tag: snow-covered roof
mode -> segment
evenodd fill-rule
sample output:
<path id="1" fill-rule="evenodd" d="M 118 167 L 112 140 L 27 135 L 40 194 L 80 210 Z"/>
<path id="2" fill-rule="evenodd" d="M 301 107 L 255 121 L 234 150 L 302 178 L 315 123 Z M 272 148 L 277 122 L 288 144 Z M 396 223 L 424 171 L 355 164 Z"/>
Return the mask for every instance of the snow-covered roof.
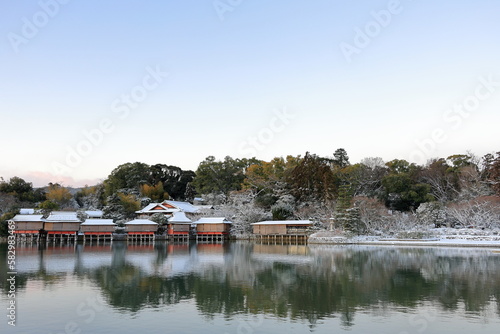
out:
<path id="1" fill-rule="evenodd" d="M 90 218 L 101 218 L 103 215 L 103 211 L 99 210 L 89 210 L 84 213 Z"/>
<path id="2" fill-rule="evenodd" d="M 135 212 L 139 214 L 144 213 L 171 213 L 179 211 L 179 209 L 177 208 L 169 208 L 165 206 L 160 203 L 151 203 L 142 209 Z"/>
<path id="3" fill-rule="evenodd" d="M 176 212 L 181 211 L 188 213 L 195 213 L 199 212 L 199 209 L 188 202 L 172 201 L 167 200 L 160 203 L 151 203 L 142 209 L 135 212 L 138 214 L 145 213 L 172 213 Z"/>
<path id="4" fill-rule="evenodd" d="M 136 211 L 136 213 L 143 213 L 151 211 L 154 207 L 159 206 L 166 210 L 166 208 L 162 206 L 158 203 L 150 203 L 145 207 L 140 210 Z M 158 210 L 156 211 L 160 211 L 162 210 Z"/>
<path id="5" fill-rule="evenodd" d="M 200 219 L 194 223 L 197 224 L 221 224 L 223 223 L 228 224 L 233 224 L 224 217 L 205 217 Z"/>
<path id="6" fill-rule="evenodd" d="M 264 221 L 251 224 L 252 225 L 312 225 L 312 222 L 309 220 L 283 220 L 281 221 Z"/>
<path id="7" fill-rule="evenodd" d="M 53 212 L 44 220 L 47 222 L 80 222 L 76 212 L 66 212 L 60 211 L 58 212 Z"/>
<path id="8" fill-rule="evenodd" d="M 22 215 L 33 215 L 35 213 L 35 209 L 29 208 L 21 208 L 19 214 Z"/>
<path id="9" fill-rule="evenodd" d="M 11 220 L 15 222 L 42 222 L 43 215 L 25 214 L 19 214 L 14 217 Z"/>
<path id="10" fill-rule="evenodd" d="M 203 210 L 207 210 L 215 208 L 212 206 L 214 205 L 193 205 L 198 211 Z"/>
<path id="11" fill-rule="evenodd" d="M 191 221 L 188 217 L 187 218 L 184 212 L 182 212 L 178 211 L 180 212 L 175 212 L 171 218 L 168 219 L 169 223 L 190 223 L 188 224 L 192 223 L 192 219 Z"/>
<path id="12" fill-rule="evenodd" d="M 162 202 L 172 206 L 173 206 L 179 209 L 184 212 L 189 213 L 196 213 L 200 210 L 191 204 L 192 203 L 186 202 L 175 201 L 165 200 L 167 201 Z"/>
<path id="13" fill-rule="evenodd" d="M 124 224 L 127 225 L 157 225 L 157 223 L 153 221 L 146 219 L 135 219 L 131 221 L 130 221 Z"/>
<path id="14" fill-rule="evenodd" d="M 83 223 L 80 225 L 116 225 L 113 221 L 113 219 L 88 219 Z"/>
<path id="15" fill-rule="evenodd" d="M 72 211 L 52 211 L 51 210 L 50 215 L 75 215 L 76 217 L 77 213 L 78 212 Z"/>

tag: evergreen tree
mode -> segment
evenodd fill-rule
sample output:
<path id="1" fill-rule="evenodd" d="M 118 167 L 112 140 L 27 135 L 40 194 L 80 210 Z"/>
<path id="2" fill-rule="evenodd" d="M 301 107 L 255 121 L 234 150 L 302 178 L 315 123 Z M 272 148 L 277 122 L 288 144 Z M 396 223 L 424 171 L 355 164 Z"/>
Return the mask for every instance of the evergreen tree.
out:
<path id="1" fill-rule="evenodd" d="M 245 170 L 251 165 L 259 161 L 255 159 L 234 159 L 228 156 L 227 155 L 223 161 L 217 161 L 214 156 L 210 156 L 200 163 L 196 172 L 196 176 L 192 183 L 198 193 L 203 194 L 221 194 L 227 197 L 231 191 L 240 190 L 245 179 Z"/>
<path id="2" fill-rule="evenodd" d="M 384 193 L 382 197 L 384 199 L 386 206 L 392 210 L 407 211 L 417 209 L 420 204 L 434 200 L 434 198 L 431 194 L 431 187 L 427 184 L 419 182 L 419 176 L 421 171 L 421 167 L 403 160 L 394 159 L 386 164 L 389 169 L 389 173 L 383 177 L 382 182 L 384 189 Z"/>
<path id="3" fill-rule="evenodd" d="M 299 201 L 318 200 L 324 202 L 331 200 L 335 194 L 337 181 L 333 173 L 327 160 L 316 155 L 306 152 L 305 156 L 299 164 L 292 171 L 288 178 L 288 182 L 291 188 L 292 195 Z"/>
<path id="4" fill-rule="evenodd" d="M 273 206 L 272 207 L 271 209 L 273 220 L 285 220 L 289 219 L 293 217 L 293 207 L 287 204 L 283 203 L 278 203 Z"/>
<path id="5" fill-rule="evenodd" d="M 486 155 L 483 159 L 484 171 L 483 173 L 487 183 L 490 185 L 492 190 L 498 195 L 500 195 L 500 151 L 496 153 L 496 157 L 491 154 Z"/>
<path id="6" fill-rule="evenodd" d="M 333 163 L 336 167 L 341 168 L 343 168 L 350 165 L 349 158 L 345 149 L 341 148 L 339 148 L 334 152 L 334 156 Z"/>
<path id="7" fill-rule="evenodd" d="M 352 205 L 352 195 L 350 185 L 344 184 L 339 187 L 338 194 L 334 214 L 334 221 L 337 226 L 343 228 L 344 230 L 351 231 L 352 229 L 351 223 L 349 219 L 348 210 Z"/>
<path id="8" fill-rule="evenodd" d="M 186 184 L 186 189 L 184 195 L 185 200 L 190 202 L 194 202 L 193 201 L 196 195 L 196 191 L 194 187 L 191 182 L 190 182 Z"/>
<path id="9" fill-rule="evenodd" d="M 341 184 L 339 188 L 337 200 L 333 218 L 335 223 L 338 227 L 342 227 L 344 231 L 359 234 L 363 232 L 361 217 L 360 211 L 358 207 L 353 206 L 353 191 L 351 185 L 347 184 Z"/>

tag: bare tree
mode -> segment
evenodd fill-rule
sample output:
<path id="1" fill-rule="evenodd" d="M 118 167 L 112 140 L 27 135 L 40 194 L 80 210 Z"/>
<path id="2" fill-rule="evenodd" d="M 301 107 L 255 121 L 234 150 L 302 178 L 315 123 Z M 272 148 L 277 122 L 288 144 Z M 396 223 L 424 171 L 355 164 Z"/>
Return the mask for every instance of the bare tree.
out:
<path id="1" fill-rule="evenodd" d="M 468 201 L 450 204 L 446 210 L 448 215 L 462 227 L 470 227 L 488 229 L 500 228 L 500 198 L 492 196 L 487 196 Z"/>

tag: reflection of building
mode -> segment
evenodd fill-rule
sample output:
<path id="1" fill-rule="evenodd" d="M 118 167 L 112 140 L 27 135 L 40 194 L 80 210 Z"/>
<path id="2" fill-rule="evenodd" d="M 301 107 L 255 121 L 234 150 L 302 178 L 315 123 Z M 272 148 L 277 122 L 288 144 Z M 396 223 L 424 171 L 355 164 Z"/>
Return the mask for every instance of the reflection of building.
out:
<path id="1" fill-rule="evenodd" d="M 44 224 L 43 219 L 43 215 L 25 214 L 18 214 L 9 221 L 13 221 L 15 224 L 15 229 L 14 233 L 18 234 L 22 234 L 29 235 L 33 236 L 38 234 L 40 229 L 42 229 Z"/>
<path id="2" fill-rule="evenodd" d="M 293 264 L 312 263 L 314 261 L 314 257 L 310 254 L 309 247 L 304 244 L 294 244 L 255 244 L 253 247 L 252 258 L 256 260 L 265 262 L 271 260 L 274 262 L 288 263 Z"/>

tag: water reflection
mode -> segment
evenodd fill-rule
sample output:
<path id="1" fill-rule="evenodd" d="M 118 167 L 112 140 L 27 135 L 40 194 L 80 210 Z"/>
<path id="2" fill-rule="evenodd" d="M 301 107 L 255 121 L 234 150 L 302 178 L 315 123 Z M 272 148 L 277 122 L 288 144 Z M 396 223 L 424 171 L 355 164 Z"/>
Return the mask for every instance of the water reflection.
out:
<path id="1" fill-rule="evenodd" d="M 410 310 L 430 302 L 448 313 L 462 309 L 472 314 L 480 314 L 492 308 L 500 318 L 500 254 L 484 249 L 407 248 L 348 246 L 263 245 L 248 243 L 208 244 L 166 244 L 129 245 L 119 242 L 102 245 L 78 245 L 57 246 L 17 245 L 18 292 L 22 292 L 28 281 L 38 281 L 43 283 L 41 288 L 45 288 L 71 275 L 78 280 L 92 282 L 111 307 L 120 312 L 137 312 L 145 308 L 157 308 L 187 300 L 194 300 L 199 312 L 209 318 L 220 315 L 230 318 L 237 314 L 268 314 L 281 318 L 306 320 L 312 324 L 323 318 L 340 317 L 345 327 L 354 324 L 356 313 L 397 308 Z M 5 245 L 1 245 L 0 268 L 0 279 L 3 291 L 7 292 L 5 272 L 6 264 Z"/>

